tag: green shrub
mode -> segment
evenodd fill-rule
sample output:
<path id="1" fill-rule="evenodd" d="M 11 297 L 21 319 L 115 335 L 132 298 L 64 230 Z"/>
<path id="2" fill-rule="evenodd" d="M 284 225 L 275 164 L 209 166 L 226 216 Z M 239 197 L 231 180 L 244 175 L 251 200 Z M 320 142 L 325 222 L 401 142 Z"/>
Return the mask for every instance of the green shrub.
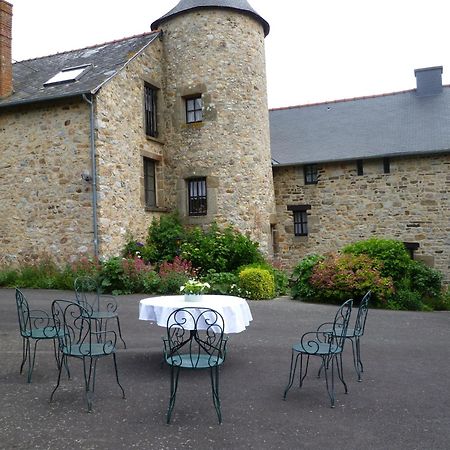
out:
<path id="1" fill-rule="evenodd" d="M 263 258 L 258 249 L 258 243 L 252 241 L 246 236 L 234 230 L 230 227 L 220 230 L 216 224 L 213 224 L 206 230 L 196 227 L 189 230 L 181 247 L 181 256 L 185 259 L 189 260 L 201 275 L 206 275 L 210 269 L 219 272 L 232 272 L 241 266 L 257 262 L 262 262 Z"/>
<path id="2" fill-rule="evenodd" d="M 346 246 L 342 249 L 342 253 L 347 254 L 359 255 L 364 254 L 369 256 L 382 262 L 381 273 L 382 277 L 391 277 L 394 283 L 408 275 L 409 268 L 412 261 L 407 250 L 402 242 L 394 240 L 373 238 L 355 243 Z"/>
<path id="3" fill-rule="evenodd" d="M 272 274 L 267 269 L 251 268 L 246 268 L 239 272 L 239 285 L 242 290 L 246 292 L 248 298 L 256 300 L 273 298 L 275 294 L 275 283 Z"/>
<path id="4" fill-rule="evenodd" d="M 19 275 L 19 271 L 14 269 L 5 268 L 1 268 L 3 269 L 0 269 L 0 286 L 7 287 L 13 287 L 18 286 L 17 279 L 18 281 Z"/>
<path id="5" fill-rule="evenodd" d="M 324 259 L 324 257 L 316 254 L 312 254 L 307 256 L 301 260 L 299 264 L 294 268 L 292 276 L 291 294 L 294 299 L 312 299 L 317 298 L 319 294 L 318 290 L 311 285 L 309 281 L 313 270 L 316 264 Z"/>
<path id="6" fill-rule="evenodd" d="M 202 281 L 209 283 L 210 287 L 208 293 L 213 294 L 225 295 L 229 294 L 232 295 L 236 295 L 237 291 L 237 287 L 239 282 L 239 278 L 236 274 L 229 272 L 216 272 L 212 269 L 210 269 L 207 275 L 202 278 Z"/>
<path id="7" fill-rule="evenodd" d="M 275 296 L 279 296 L 286 295 L 289 290 L 289 279 L 287 274 L 283 270 L 276 268 L 268 262 L 263 261 L 261 262 L 257 262 L 240 267 L 239 266 L 238 273 L 244 269 L 249 268 L 258 268 L 268 270 L 274 278 L 275 286 Z"/>
<path id="8" fill-rule="evenodd" d="M 154 217 L 148 231 L 148 235 L 145 246 L 141 248 L 142 256 L 147 260 L 154 263 L 159 263 L 163 261 L 172 261 L 177 254 L 178 256 L 180 249 L 180 245 L 184 238 L 184 229 L 177 213 L 163 216 L 158 220 Z"/>
<path id="9" fill-rule="evenodd" d="M 159 274 L 159 280 L 158 293 L 163 295 L 174 294 L 180 294 L 180 287 L 186 283 L 190 279 L 196 277 L 196 272 L 192 267 L 191 262 L 183 259 L 178 256 L 174 258 L 173 262 L 165 262 L 160 266 L 158 276 Z"/>

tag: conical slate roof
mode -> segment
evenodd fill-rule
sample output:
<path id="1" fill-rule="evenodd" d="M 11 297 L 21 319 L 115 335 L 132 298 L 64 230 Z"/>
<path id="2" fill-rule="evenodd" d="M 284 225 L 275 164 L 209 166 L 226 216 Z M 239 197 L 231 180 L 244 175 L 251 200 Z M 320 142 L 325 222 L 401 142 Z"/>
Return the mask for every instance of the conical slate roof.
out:
<path id="1" fill-rule="evenodd" d="M 175 16 L 179 15 L 192 10 L 207 8 L 226 8 L 235 10 L 251 16 L 259 22 L 263 27 L 265 36 L 268 35 L 270 28 L 269 23 L 260 16 L 250 5 L 246 0 L 180 0 L 177 6 L 176 6 L 170 11 L 155 21 L 151 25 L 151 29 L 155 30 L 164 22 Z"/>

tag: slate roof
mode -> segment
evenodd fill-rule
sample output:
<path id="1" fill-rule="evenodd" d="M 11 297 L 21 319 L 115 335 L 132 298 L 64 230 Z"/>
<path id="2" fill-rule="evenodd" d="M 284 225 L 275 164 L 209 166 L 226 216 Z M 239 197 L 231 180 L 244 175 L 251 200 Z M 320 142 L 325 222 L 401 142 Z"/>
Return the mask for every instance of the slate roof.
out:
<path id="1" fill-rule="evenodd" d="M 181 0 L 174 8 L 160 18 L 153 22 L 151 26 L 151 30 L 156 30 L 160 25 L 162 23 L 170 18 L 181 14 L 190 10 L 209 8 L 224 8 L 233 9 L 251 16 L 261 23 L 266 37 L 269 33 L 270 27 L 268 22 L 259 15 L 250 5 L 247 0 Z"/>
<path id="2" fill-rule="evenodd" d="M 274 109 L 269 111 L 270 123 L 272 157 L 274 164 L 287 165 L 386 157 L 391 156 L 446 152 L 450 151 L 450 86 L 444 86 L 441 94 L 427 97 L 417 97 L 415 89 L 396 93 L 287 108 Z"/>
<path id="3" fill-rule="evenodd" d="M 14 94 L 0 101 L 0 108 L 11 106 L 76 96 L 90 93 L 95 94 L 103 84 L 113 77 L 130 61 L 153 41 L 160 34 L 156 32 L 149 32 L 141 35 L 130 37 L 85 48 L 19 62 L 13 63 L 13 78 Z M 77 81 L 47 86 L 43 84 L 64 68 L 80 66 L 87 64 L 93 64 Z"/>

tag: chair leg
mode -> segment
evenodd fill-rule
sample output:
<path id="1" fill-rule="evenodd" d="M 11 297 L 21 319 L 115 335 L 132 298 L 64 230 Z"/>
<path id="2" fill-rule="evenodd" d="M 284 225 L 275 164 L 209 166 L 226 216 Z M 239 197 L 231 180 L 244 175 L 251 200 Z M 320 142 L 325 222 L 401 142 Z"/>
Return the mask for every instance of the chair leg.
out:
<path id="1" fill-rule="evenodd" d="M 92 405 L 93 401 L 92 394 L 90 389 L 90 385 L 92 374 L 92 370 L 93 364 L 92 357 L 90 357 L 89 367 L 87 367 L 86 362 L 86 357 L 82 357 L 83 363 L 83 370 L 85 385 L 85 395 L 88 408 L 88 412 L 92 412 Z"/>
<path id="2" fill-rule="evenodd" d="M 121 330 L 119 317 L 117 316 L 116 315 L 118 329 L 119 335 L 119 337 L 123 344 L 125 349 L 127 348 L 126 345 L 126 344 L 122 336 Z"/>
<path id="3" fill-rule="evenodd" d="M 298 361 L 298 357 L 301 355 L 298 352 L 295 356 L 294 354 L 294 350 L 292 350 L 291 357 L 290 370 L 288 383 L 284 391 L 283 399 L 286 400 L 287 393 L 292 386 L 295 376 Z"/>
<path id="4" fill-rule="evenodd" d="M 58 374 L 57 383 L 54 389 L 51 394 L 50 398 L 50 402 L 52 402 L 53 398 L 53 396 L 58 388 L 60 384 L 61 375 L 62 367 L 64 364 L 67 368 L 67 362 L 66 360 L 67 358 L 63 353 L 58 364 Z"/>
<path id="5" fill-rule="evenodd" d="M 360 340 L 359 336 L 356 336 L 355 341 L 357 361 L 358 373 L 358 381 L 362 381 L 361 377 L 361 373 L 365 371 L 364 370 L 363 365 L 361 360 L 360 345 Z"/>
<path id="6" fill-rule="evenodd" d="M 118 371 L 116 357 L 115 353 L 113 353 L 113 358 L 115 373 L 117 383 L 119 386 L 122 392 L 122 398 L 125 399 L 125 392 L 121 384 L 120 383 L 118 375 Z"/>
<path id="7" fill-rule="evenodd" d="M 324 366 L 326 385 L 328 394 L 330 398 L 331 403 L 331 407 L 334 408 L 335 406 L 334 384 L 334 365 L 335 363 L 334 356 L 331 356 L 331 386 L 330 388 L 329 376 L 328 371 L 329 373 L 329 360 L 327 361 L 326 362 L 324 358 Z"/>
<path id="8" fill-rule="evenodd" d="M 167 413 L 167 422 L 169 425 L 171 418 L 172 412 L 175 404 L 177 388 L 178 386 L 178 381 L 180 369 L 180 367 L 176 366 L 171 366 L 170 397 L 169 401 L 169 405 Z"/>
<path id="9" fill-rule="evenodd" d="M 337 366 L 338 376 L 343 385 L 344 385 L 346 395 L 348 392 L 348 390 L 347 385 L 344 379 L 343 366 L 342 356 L 342 352 L 340 353 L 339 354 L 339 358 L 336 354 L 336 362 Z"/>
<path id="10" fill-rule="evenodd" d="M 28 366 L 28 370 L 27 383 L 31 383 L 32 378 L 32 374 L 34 367 L 35 363 L 36 349 L 39 339 L 36 339 L 34 345 L 34 349 L 32 357 L 31 358 L 30 347 L 28 343 L 28 360 L 29 364 Z"/>
<path id="11" fill-rule="evenodd" d="M 23 357 L 20 368 L 20 374 L 22 374 L 23 368 L 27 359 L 27 358 L 29 351 L 29 339 L 23 337 L 22 339 L 23 345 Z"/>
<path id="12" fill-rule="evenodd" d="M 211 379 L 212 392 L 214 407 L 215 407 L 218 418 L 219 424 L 222 424 L 221 406 L 219 394 L 219 366 L 214 366 L 216 367 L 211 367 L 210 373 Z"/>

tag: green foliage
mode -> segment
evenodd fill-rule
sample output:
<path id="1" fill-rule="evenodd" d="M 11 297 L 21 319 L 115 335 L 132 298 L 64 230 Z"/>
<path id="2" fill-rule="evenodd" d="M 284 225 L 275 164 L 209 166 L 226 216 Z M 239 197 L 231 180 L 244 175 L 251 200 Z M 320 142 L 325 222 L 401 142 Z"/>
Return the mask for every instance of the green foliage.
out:
<path id="1" fill-rule="evenodd" d="M 187 232 L 185 240 L 181 247 L 182 253 L 182 257 L 192 262 L 193 266 L 197 268 L 200 274 L 205 274 L 210 270 L 214 270 L 217 272 L 233 272 L 240 266 L 256 262 L 264 261 L 258 249 L 258 244 L 252 241 L 246 236 L 234 230 L 230 227 L 220 230 L 216 224 L 212 224 L 207 230 L 203 230 L 198 227 L 194 227 Z"/>
<path id="2" fill-rule="evenodd" d="M 159 269 L 159 280 L 158 293 L 163 295 L 172 294 L 180 294 L 180 287 L 186 283 L 190 279 L 196 277 L 196 272 L 192 267 L 192 263 L 179 257 L 175 257 L 174 262 L 164 262 Z"/>
<path id="3" fill-rule="evenodd" d="M 5 287 L 10 287 L 19 286 L 19 283 L 17 281 L 20 275 L 19 271 L 14 269 L 7 268 L 3 268 L 5 269 L 0 270 L 0 286 Z"/>
<path id="4" fill-rule="evenodd" d="M 184 237 L 184 230 L 179 217 L 177 214 L 164 215 L 158 220 L 154 218 L 148 230 L 148 235 L 145 247 L 140 250 L 144 252 L 144 259 L 148 259 L 149 261 L 158 263 L 164 261 L 172 261 L 175 256 L 179 254 L 179 247 Z"/>
<path id="5" fill-rule="evenodd" d="M 292 276 L 293 280 L 291 288 L 291 294 L 294 299 L 312 299 L 317 298 L 319 294 L 317 289 L 312 286 L 309 281 L 316 264 L 324 259 L 324 257 L 316 254 L 312 254 L 307 256 L 300 261 L 298 265 L 294 268 Z"/>
<path id="6" fill-rule="evenodd" d="M 228 295 L 234 295 L 241 296 L 241 292 L 238 286 L 239 282 L 239 278 L 236 274 L 229 272 L 217 272 L 210 268 L 207 275 L 202 279 L 210 284 L 209 294 Z"/>
<path id="7" fill-rule="evenodd" d="M 246 268 L 258 268 L 268 270 L 274 278 L 275 286 L 275 296 L 282 296 L 287 294 L 289 290 L 289 279 L 287 274 L 283 270 L 276 268 L 268 262 L 263 261 L 261 262 L 257 262 L 240 267 L 237 272 L 239 272 Z"/>
<path id="8" fill-rule="evenodd" d="M 323 260 L 318 262 L 314 267 L 309 282 L 312 287 L 318 291 L 321 299 L 341 302 L 351 297 L 360 298 L 370 289 L 373 295 L 373 302 L 379 306 L 384 305 L 388 296 L 394 292 L 394 286 L 391 277 L 384 277 L 381 275 L 382 263 L 363 254 L 357 255 L 346 254 L 342 255 L 333 255 L 328 256 Z"/>
<path id="9" fill-rule="evenodd" d="M 248 298 L 256 300 L 273 298 L 275 294 L 275 284 L 273 276 L 268 270 L 256 268 L 246 268 L 239 272 L 239 284 L 241 289 L 246 292 Z"/>
<path id="10" fill-rule="evenodd" d="M 347 254 L 359 255 L 364 254 L 369 256 L 382 262 L 381 273 L 382 276 L 386 277 L 390 276 L 395 282 L 407 276 L 411 262 L 411 259 L 403 243 L 399 241 L 374 238 L 354 243 L 346 246 L 342 249 L 342 253 Z"/>

